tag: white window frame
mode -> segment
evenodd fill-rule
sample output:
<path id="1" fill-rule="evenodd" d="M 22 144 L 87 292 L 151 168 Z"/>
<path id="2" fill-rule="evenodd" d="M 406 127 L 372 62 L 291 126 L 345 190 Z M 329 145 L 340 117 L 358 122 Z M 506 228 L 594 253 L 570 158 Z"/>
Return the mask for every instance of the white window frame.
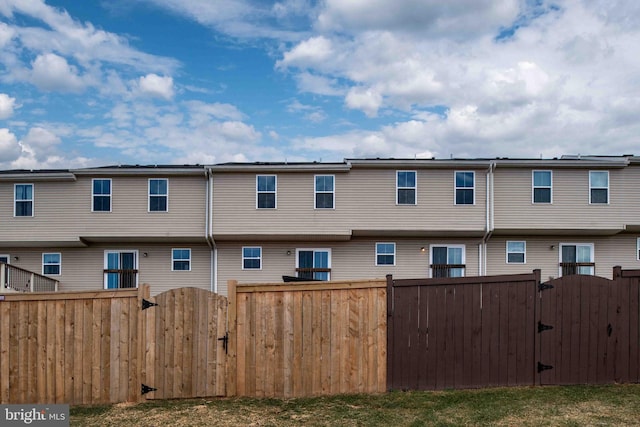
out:
<path id="1" fill-rule="evenodd" d="M 10 254 L 0 254 L 0 258 L 6 258 L 7 260 L 6 264 L 10 264 L 11 257 Z"/>
<path id="2" fill-rule="evenodd" d="M 553 170 L 532 170 L 531 182 L 532 184 L 531 198 L 532 204 L 540 204 L 544 205 L 553 204 Z M 535 176 L 536 172 L 548 172 L 550 176 L 550 186 L 535 186 Z M 549 202 L 535 202 L 535 189 L 549 189 L 550 194 L 550 198 Z"/>
<path id="3" fill-rule="evenodd" d="M 192 252 L 191 248 L 172 248 L 171 251 L 171 271 L 178 272 L 188 272 L 192 270 Z M 188 259 L 179 258 L 175 258 L 174 253 L 175 250 L 182 251 L 188 251 L 189 255 Z M 187 260 L 189 268 L 185 270 L 179 269 L 175 269 L 175 264 L 173 264 L 177 261 L 183 262 Z"/>
<path id="4" fill-rule="evenodd" d="M 375 245 L 375 266 L 389 267 L 390 266 L 396 266 L 396 259 L 397 247 L 395 242 L 376 242 Z M 393 257 L 393 263 L 389 264 L 379 264 L 378 261 L 378 257 L 379 255 L 386 256 L 392 255 Z M 392 245 L 393 247 L 393 251 L 391 254 L 387 253 L 379 253 L 378 250 L 378 245 Z"/>
<path id="5" fill-rule="evenodd" d="M 476 203 L 476 186 L 475 171 L 463 170 L 458 171 L 454 171 L 454 205 L 463 206 L 474 206 Z M 457 204 L 457 190 L 469 190 L 470 188 L 473 192 L 473 203 L 469 204 L 465 203 L 466 204 Z M 471 173 L 473 177 L 473 187 L 457 187 L 457 173 Z"/>
<path id="6" fill-rule="evenodd" d="M 135 249 L 109 249 L 104 251 L 104 261 L 103 266 L 106 271 L 108 268 L 108 254 L 118 254 L 119 257 L 123 253 L 134 253 L 134 265 L 133 269 L 137 271 L 135 276 L 136 280 L 135 288 L 137 289 L 139 286 L 139 274 L 140 276 L 139 267 L 139 250 Z M 103 273 L 103 289 L 126 289 L 121 287 L 115 288 L 108 288 L 108 279 L 107 275 Z"/>
<path id="7" fill-rule="evenodd" d="M 160 212 L 160 213 L 169 211 L 169 178 L 148 178 L 148 212 Z M 151 194 L 151 181 L 166 181 L 166 194 Z M 152 197 L 157 197 L 155 198 L 164 197 L 166 200 L 166 210 L 151 210 L 151 203 Z"/>
<path id="8" fill-rule="evenodd" d="M 521 241 L 506 241 L 506 263 L 509 264 L 517 264 L 519 265 L 526 264 L 526 241 L 519 240 Z M 522 243 L 524 246 L 523 251 L 510 251 L 509 248 L 509 244 L 512 243 Z M 517 262 L 509 261 L 509 254 L 523 254 L 523 261 L 521 262 Z"/>
<path id="9" fill-rule="evenodd" d="M 610 202 L 610 176 L 609 171 L 595 170 L 589 170 L 589 204 L 600 205 L 608 205 Z M 607 189 L 607 199 L 606 203 L 594 203 L 592 200 L 592 195 L 591 193 L 593 189 Z M 607 187 L 596 187 L 592 186 L 592 173 L 606 173 L 607 179 Z"/>
<path id="10" fill-rule="evenodd" d="M 111 178 L 93 178 L 91 182 L 91 212 L 112 212 L 113 206 L 113 183 Z M 109 200 L 109 211 L 103 210 L 98 211 L 94 210 L 94 197 L 101 197 L 108 196 L 105 194 L 94 194 L 94 184 L 96 180 L 105 181 L 110 181 L 110 193 L 108 194 Z"/>
<path id="11" fill-rule="evenodd" d="M 565 246 L 576 246 L 576 253 L 577 251 L 577 247 L 582 246 L 590 247 L 590 254 L 591 260 L 589 262 L 594 264 L 593 271 L 590 275 L 595 275 L 595 265 L 596 263 L 595 258 L 595 254 L 594 243 L 581 243 L 561 242 L 559 245 L 559 253 L 558 257 L 559 261 L 559 273 L 558 277 L 562 277 L 562 266 L 560 265 L 563 261 L 562 260 L 562 252 L 563 252 L 562 248 Z"/>
<path id="12" fill-rule="evenodd" d="M 298 269 L 299 267 L 299 252 L 304 251 L 312 251 L 314 254 L 314 258 L 316 252 L 328 252 L 328 265 L 326 268 L 330 270 L 332 269 L 332 252 L 330 248 L 296 248 L 295 259 L 295 268 Z M 331 280 L 332 271 L 327 272 L 327 281 Z M 297 270 L 296 275 L 297 277 Z"/>
<path id="13" fill-rule="evenodd" d="M 323 210 L 335 210 L 336 206 L 336 200 L 335 196 L 336 186 L 336 182 L 335 175 L 319 174 L 314 176 L 313 184 L 314 188 L 314 209 Z M 316 180 L 319 177 L 332 177 L 333 183 L 333 191 L 317 191 Z M 332 194 L 332 208 L 327 208 L 323 207 L 319 208 L 317 206 L 317 194 Z"/>
<path id="14" fill-rule="evenodd" d="M 257 174 L 256 177 L 256 209 L 277 209 L 277 202 L 278 196 L 277 192 L 278 184 L 278 180 L 277 175 L 273 174 Z M 274 191 L 259 191 L 259 177 L 274 177 Z M 274 194 L 274 208 L 266 207 L 259 207 L 259 194 Z M 314 184 L 315 187 L 315 181 Z"/>
<path id="15" fill-rule="evenodd" d="M 47 253 L 42 253 L 42 275 L 51 276 L 60 276 L 62 272 L 62 257 L 60 252 L 45 252 Z M 58 262 L 56 263 L 46 263 L 45 265 L 45 256 L 47 256 L 48 255 L 57 255 L 58 257 Z M 58 268 L 58 273 L 45 273 L 45 266 L 57 266 Z"/>
<path id="16" fill-rule="evenodd" d="M 258 271 L 262 270 L 263 264 L 263 248 L 260 246 L 243 246 L 241 254 L 242 262 L 241 266 L 242 270 L 251 271 Z M 244 254 L 245 249 L 259 249 L 260 253 L 258 257 L 245 257 L 245 252 Z M 255 259 L 259 260 L 259 267 L 257 268 L 245 267 L 245 260 L 255 260 Z"/>
<path id="17" fill-rule="evenodd" d="M 637 260 L 639 260 L 640 262 L 640 237 L 638 238 L 637 239 L 637 243 L 636 250 Z"/>
<path id="18" fill-rule="evenodd" d="M 463 273 L 461 277 L 465 277 L 467 268 L 466 263 L 466 244 L 430 244 L 429 249 L 429 277 L 433 279 L 433 270 L 431 265 L 435 264 L 433 262 L 433 253 L 434 255 L 433 247 L 446 247 L 447 249 L 452 248 L 462 248 L 462 265 L 466 265 L 463 269 Z M 447 255 L 448 258 L 448 252 Z"/>
<path id="19" fill-rule="evenodd" d="M 14 217 L 24 217 L 26 218 L 35 216 L 35 185 L 32 183 L 15 183 L 14 186 Z M 31 199 L 24 199 L 18 200 L 16 192 L 17 186 L 31 186 Z M 31 202 L 31 215 L 17 215 L 17 202 Z"/>
<path id="20" fill-rule="evenodd" d="M 417 197 L 417 170 L 396 170 L 396 205 L 403 206 L 414 206 L 418 204 Z M 414 173 L 414 183 L 415 183 L 413 187 L 403 187 L 399 186 L 399 173 Z M 414 190 L 414 203 L 399 203 L 399 190 Z"/>

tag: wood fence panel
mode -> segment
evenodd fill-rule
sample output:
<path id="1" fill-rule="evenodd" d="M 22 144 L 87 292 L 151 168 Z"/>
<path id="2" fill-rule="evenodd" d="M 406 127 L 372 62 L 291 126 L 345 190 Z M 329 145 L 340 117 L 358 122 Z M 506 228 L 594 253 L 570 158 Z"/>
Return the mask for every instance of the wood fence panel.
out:
<path id="1" fill-rule="evenodd" d="M 234 330 L 233 323 L 237 326 L 237 344 L 235 349 L 237 366 L 236 384 L 231 385 L 241 396 L 272 397 L 297 397 L 340 393 L 383 392 L 386 386 L 386 301 L 385 281 L 313 282 L 278 285 L 237 285 L 235 299 L 237 306 L 235 318 L 230 316 L 230 331 Z"/>

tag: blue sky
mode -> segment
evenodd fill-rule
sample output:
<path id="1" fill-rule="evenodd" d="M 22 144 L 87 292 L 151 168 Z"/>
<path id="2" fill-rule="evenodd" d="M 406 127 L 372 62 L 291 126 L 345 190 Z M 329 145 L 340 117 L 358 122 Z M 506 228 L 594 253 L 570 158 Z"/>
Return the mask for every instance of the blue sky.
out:
<path id="1" fill-rule="evenodd" d="M 640 154 L 636 147 L 640 126 L 640 6 L 635 1 L 577 0 L 451 0 L 447 2 L 420 0 L 315 1 L 287 0 L 276 2 L 241 0 L 91 0 L 0 0 L 0 168 L 68 168 L 112 164 L 206 164 L 233 161 L 338 161 L 350 157 L 552 157 L 567 154 Z"/>

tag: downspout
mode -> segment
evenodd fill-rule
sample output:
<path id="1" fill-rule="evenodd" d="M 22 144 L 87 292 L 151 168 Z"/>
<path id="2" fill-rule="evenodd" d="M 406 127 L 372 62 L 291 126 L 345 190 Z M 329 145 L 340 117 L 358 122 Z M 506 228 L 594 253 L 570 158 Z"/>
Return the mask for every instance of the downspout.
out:
<path id="1" fill-rule="evenodd" d="M 211 197 L 213 185 L 213 178 L 209 168 L 205 168 L 206 186 L 206 194 L 205 198 L 206 202 L 205 211 L 206 215 L 205 220 L 205 238 L 211 250 L 210 253 L 210 290 L 213 292 L 217 292 L 217 248 L 215 247 L 215 243 L 212 236 L 212 226 L 211 203 L 212 197 Z"/>
<path id="2" fill-rule="evenodd" d="M 494 229 L 494 171 L 496 167 L 496 162 L 492 160 L 487 171 L 486 182 L 487 191 L 486 189 L 486 217 L 485 232 L 482 240 L 480 254 L 479 256 L 481 264 L 480 269 L 480 275 L 487 275 L 487 244 L 490 239 Z"/>

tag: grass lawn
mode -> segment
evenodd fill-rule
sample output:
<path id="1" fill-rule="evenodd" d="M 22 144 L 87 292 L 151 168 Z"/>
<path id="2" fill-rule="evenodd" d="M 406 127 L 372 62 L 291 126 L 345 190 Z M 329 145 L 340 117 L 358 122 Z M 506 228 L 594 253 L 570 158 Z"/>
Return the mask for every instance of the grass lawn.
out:
<path id="1" fill-rule="evenodd" d="M 582 386 L 511 388 L 433 392 L 394 392 L 377 395 L 344 395 L 328 397 L 289 399 L 222 398 L 189 400 L 151 401 L 141 404 L 121 404 L 106 406 L 71 408 L 71 425 L 86 426 L 318 426 L 447 426 L 474 425 L 511 426 L 624 426 L 640 425 L 640 385 L 608 385 L 604 386 Z"/>

